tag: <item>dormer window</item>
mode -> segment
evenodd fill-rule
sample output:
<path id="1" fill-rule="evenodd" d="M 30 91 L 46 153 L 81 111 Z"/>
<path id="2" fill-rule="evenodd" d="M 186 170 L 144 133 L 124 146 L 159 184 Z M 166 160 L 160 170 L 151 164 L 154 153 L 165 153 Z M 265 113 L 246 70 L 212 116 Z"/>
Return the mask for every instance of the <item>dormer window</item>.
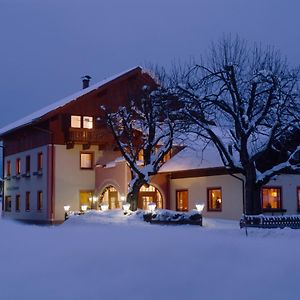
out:
<path id="1" fill-rule="evenodd" d="M 81 116 L 72 115 L 71 118 L 71 127 L 74 128 L 81 128 Z"/>

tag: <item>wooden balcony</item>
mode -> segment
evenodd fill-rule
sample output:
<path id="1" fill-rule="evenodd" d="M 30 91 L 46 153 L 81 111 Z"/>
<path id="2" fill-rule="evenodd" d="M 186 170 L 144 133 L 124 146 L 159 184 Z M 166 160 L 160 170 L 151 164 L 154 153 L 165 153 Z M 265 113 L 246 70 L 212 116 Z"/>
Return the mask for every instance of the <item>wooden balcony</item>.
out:
<path id="1" fill-rule="evenodd" d="M 81 144 L 87 148 L 91 145 L 98 145 L 99 147 L 109 144 L 107 143 L 112 144 L 113 142 L 113 137 L 109 130 L 107 129 L 95 129 L 75 128 L 69 128 L 65 136 L 65 141 L 68 149 L 69 148 L 73 148 L 74 144 Z"/>

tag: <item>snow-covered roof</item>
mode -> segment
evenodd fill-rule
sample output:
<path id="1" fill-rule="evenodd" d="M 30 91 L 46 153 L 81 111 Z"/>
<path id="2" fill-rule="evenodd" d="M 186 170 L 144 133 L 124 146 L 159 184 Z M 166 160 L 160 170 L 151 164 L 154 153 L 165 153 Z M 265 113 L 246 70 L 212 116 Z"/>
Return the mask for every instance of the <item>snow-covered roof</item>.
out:
<path id="1" fill-rule="evenodd" d="M 56 109 L 64 106 L 69 103 L 90 92 L 101 87 L 110 82 L 138 68 L 142 69 L 141 67 L 137 66 L 107 78 L 99 82 L 94 84 L 87 88 L 81 90 L 56 102 L 37 111 L 12 123 L 7 125 L 0 129 L 0 135 L 17 128 L 24 126 L 33 122 L 42 117 L 48 113 Z"/>
<path id="2" fill-rule="evenodd" d="M 211 143 L 207 145 L 206 143 L 199 141 L 195 141 L 194 144 L 188 143 L 185 148 L 175 155 L 169 160 L 160 168 L 159 173 L 180 171 L 196 169 L 205 169 L 210 168 L 223 167 L 224 165 L 217 150 Z"/>

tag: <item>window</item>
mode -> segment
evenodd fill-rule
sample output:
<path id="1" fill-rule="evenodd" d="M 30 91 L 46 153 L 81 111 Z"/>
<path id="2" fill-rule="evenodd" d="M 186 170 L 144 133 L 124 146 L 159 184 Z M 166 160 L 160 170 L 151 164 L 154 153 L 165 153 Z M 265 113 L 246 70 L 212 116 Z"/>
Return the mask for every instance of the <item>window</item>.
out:
<path id="1" fill-rule="evenodd" d="M 74 128 L 81 128 L 81 116 L 77 116 L 73 115 L 71 117 L 71 127 Z"/>
<path id="2" fill-rule="evenodd" d="M 7 212 L 11 212 L 11 196 L 6 196 L 5 199 L 5 211 Z"/>
<path id="3" fill-rule="evenodd" d="M 83 128 L 92 129 L 93 127 L 93 117 L 84 116 L 83 119 Z"/>
<path id="4" fill-rule="evenodd" d="M 138 153 L 138 161 L 143 161 L 144 159 L 144 151 L 142 148 Z"/>
<path id="5" fill-rule="evenodd" d="M 281 188 L 279 187 L 265 187 L 263 188 L 262 189 L 262 208 L 265 209 L 281 209 Z"/>
<path id="6" fill-rule="evenodd" d="M 300 187 L 297 187 L 297 208 L 299 212 L 300 210 Z"/>
<path id="7" fill-rule="evenodd" d="M 26 211 L 30 211 L 30 192 L 26 192 L 26 196 L 25 209 Z"/>
<path id="8" fill-rule="evenodd" d="M 41 152 L 39 152 L 37 158 L 37 171 L 42 171 L 43 167 L 43 153 Z"/>
<path id="9" fill-rule="evenodd" d="M 165 154 L 163 158 L 163 163 L 164 163 L 170 159 L 171 157 L 171 153 L 172 155 L 171 151 L 172 152 L 171 150 Z"/>
<path id="10" fill-rule="evenodd" d="M 37 194 L 37 210 L 40 211 L 42 210 L 42 191 L 38 191 Z"/>
<path id="11" fill-rule="evenodd" d="M 11 176 L 11 162 L 9 161 L 7 161 L 6 168 L 6 176 L 9 176 L 7 177 Z"/>
<path id="12" fill-rule="evenodd" d="M 207 192 L 208 200 L 208 211 L 222 211 L 222 193 L 221 188 L 208 188 Z"/>
<path id="13" fill-rule="evenodd" d="M 93 169 L 93 153 L 89 152 L 90 153 L 85 152 L 81 152 L 80 155 L 80 168 L 83 169 Z"/>
<path id="14" fill-rule="evenodd" d="M 18 158 L 16 160 L 16 175 L 20 175 L 21 173 L 21 160 L 22 159 Z"/>
<path id="15" fill-rule="evenodd" d="M 30 156 L 26 156 L 26 173 L 30 173 Z"/>
<path id="16" fill-rule="evenodd" d="M 20 195 L 16 195 L 16 204 L 15 208 L 16 212 L 19 212 L 20 210 Z"/>
<path id="17" fill-rule="evenodd" d="M 188 211 L 188 190 L 177 190 L 176 193 L 176 210 L 179 211 Z"/>

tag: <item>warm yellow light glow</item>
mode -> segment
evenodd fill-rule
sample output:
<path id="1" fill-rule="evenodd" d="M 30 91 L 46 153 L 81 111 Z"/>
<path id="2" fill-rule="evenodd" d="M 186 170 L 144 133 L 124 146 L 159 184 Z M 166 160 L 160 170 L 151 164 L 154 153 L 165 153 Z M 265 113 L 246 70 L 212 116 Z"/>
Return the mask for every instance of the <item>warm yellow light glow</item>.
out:
<path id="1" fill-rule="evenodd" d="M 275 191 L 270 194 L 274 197 L 277 197 L 277 192 Z"/>
<path id="2" fill-rule="evenodd" d="M 120 199 L 123 203 L 126 199 L 127 198 L 123 195 L 121 195 Z"/>
<path id="3" fill-rule="evenodd" d="M 67 212 L 70 210 L 70 205 L 65 205 L 64 207 L 64 211 Z"/>
<path id="4" fill-rule="evenodd" d="M 199 203 L 195 205 L 198 212 L 201 214 L 203 210 L 205 205 L 201 203 Z"/>
<path id="5" fill-rule="evenodd" d="M 94 203 L 98 201 L 98 197 L 97 196 L 93 196 L 92 200 L 93 200 Z"/>
<path id="6" fill-rule="evenodd" d="M 101 206 L 101 210 L 103 211 L 107 211 L 109 209 L 109 205 L 106 203 L 102 203 Z"/>
<path id="7" fill-rule="evenodd" d="M 86 205 L 81 205 L 81 210 L 85 212 L 86 211 L 88 206 Z"/>

